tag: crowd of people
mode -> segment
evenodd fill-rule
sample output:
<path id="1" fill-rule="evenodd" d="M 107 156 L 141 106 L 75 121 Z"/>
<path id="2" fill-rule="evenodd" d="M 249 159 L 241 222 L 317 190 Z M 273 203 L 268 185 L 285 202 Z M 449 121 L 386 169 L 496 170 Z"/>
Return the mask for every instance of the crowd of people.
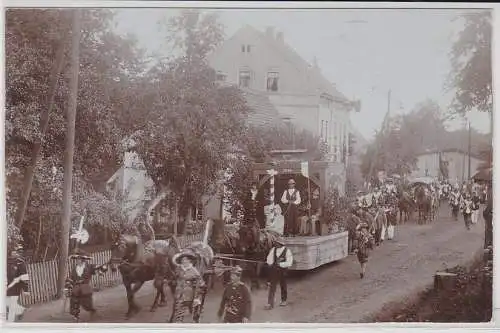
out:
<path id="1" fill-rule="evenodd" d="M 390 240 L 396 237 L 395 227 L 398 223 L 398 209 L 402 191 L 409 191 L 414 198 L 412 191 L 388 182 L 378 188 L 371 194 L 358 197 L 352 204 L 346 215 L 346 222 L 349 235 L 349 252 L 356 255 L 360 266 L 360 278 L 364 278 L 371 249 L 382 244 L 386 238 Z M 485 205 L 483 216 L 486 224 L 485 233 L 485 248 L 492 247 L 492 191 L 491 186 L 469 183 L 451 185 L 448 181 L 432 183 L 427 187 L 428 191 L 439 198 L 440 202 L 448 202 L 451 208 L 451 214 L 456 220 L 460 211 L 467 229 L 478 222 L 481 204 Z M 92 314 L 96 313 L 92 300 L 91 278 L 95 274 L 103 274 L 107 269 L 106 265 L 97 266 L 90 264 L 91 257 L 79 249 L 71 256 L 72 264 L 65 292 L 70 301 L 70 314 L 78 321 L 81 307 Z M 244 323 L 250 321 L 252 310 L 252 297 L 249 289 L 241 280 L 242 270 L 240 266 L 230 268 L 230 283 L 225 286 L 217 314 L 221 322 L 230 323 Z M 303 232 L 311 233 L 311 224 L 308 229 L 300 225 L 299 206 L 301 202 L 300 192 L 295 187 L 295 181 L 290 179 L 286 190 L 282 193 L 280 200 L 286 212 L 282 215 L 280 205 L 274 205 L 268 215 L 266 228 L 285 236 L 297 235 Z M 293 263 L 292 251 L 285 246 L 283 239 L 279 238 L 267 255 L 266 262 L 270 269 L 268 295 L 266 310 L 274 309 L 276 289 L 280 286 L 280 306 L 286 306 L 288 295 L 286 273 Z M 19 300 L 21 295 L 28 292 L 29 280 L 26 264 L 22 257 L 22 247 L 18 245 L 8 249 L 7 321 L 15 321 L 17 316 L 23 313 Z M 179 268 L 194 272 L 182 276 L 198 276 L 199 283 L 203 283 L 194 266 L 194 257 L 183 253 L 174 259 L 179 261 Z M 253 183 L 246 206 L 246 219 L 255 219 L 255 210 L 257 191 L 256 184 Z M 311 202 L 316 202 L 314 207 L 307 206 L 312 212 L 309 222 L 319 219 L 321 212 L 320 206 L 316 203 L 319 199 L 319 190 L 313 189 Z M 193 296 L 183 305 L 190 309 L 199 301 L 193 290 Z M 186 279 L 182 285 L 187 288 L 193 284 L 192 279 Z M 179 288 L 186 294 L 184 288 Z"/>

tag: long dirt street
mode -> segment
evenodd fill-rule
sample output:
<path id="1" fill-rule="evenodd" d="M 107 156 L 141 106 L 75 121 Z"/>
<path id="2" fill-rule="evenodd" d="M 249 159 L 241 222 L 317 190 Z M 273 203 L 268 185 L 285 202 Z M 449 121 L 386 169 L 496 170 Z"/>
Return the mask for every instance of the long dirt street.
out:
<path id="1" fill-rule="evenodd" d="M 430 224 L 421 226 L 409 223 L 397 227 L 395 240 L 387 241 L 371 253 L 365 278 L 359 279 L 359 266 L 355 256 L 350 256 L 341 261 L 291 279 L 289 287 L 289 305 L 285 307 L 277 307 L 271 311 L 264 310 L 267 296 L 266 289 L 253 292 L 254 312 L 251 322 L 278 322 L 339 323 L 363 321 L 366 316 L 379 310 L 384 304 L 402 300 L 432 283 L 434 272 L 440 269 L 466 263 L 474 258 L 475 254 L 483 248 L 484 226 L 482 219 L 469 231 L 465 228 L 462 217 L 457 221 L 451 220 L 448 205 L 443 205 L 439 219 Z M 148 311 L 153 298 L 152 287 L 147 283 L 139 292 L 135 298 L 142 307 L 142 311 L 129 321 L 125 321 L 126 304 L 125 289 L 121 286 L 94 294 L 94 301 L 99 314 L 93 322 L 126 322 L 161 323 L 166 321 L 170 314 L 170 306 L 158 309 L 154 314 Z M 24 322 L 72 322 L 68 313 L 61 314 L 62 301 L 58 301 L 31 307 L 25 312 Z M 205 323 L 216 322 L 216 313 L 222 292 L 220 288 L 210 291 L 202 318 Z M 88 320 L 88 314 L 83 311 L 82 321 Z"/>

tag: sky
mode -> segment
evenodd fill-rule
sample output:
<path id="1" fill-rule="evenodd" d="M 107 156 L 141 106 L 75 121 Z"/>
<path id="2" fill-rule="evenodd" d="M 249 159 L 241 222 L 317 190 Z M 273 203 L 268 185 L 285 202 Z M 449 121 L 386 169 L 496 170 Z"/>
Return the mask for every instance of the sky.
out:
<path id="1" fill-rule="evenodd" d="M 219 9 L 220 20 L 225 26 L 226 38 L 231 36 L 246 23 L 262 31 L 269 25 L 284 33 L 285 42 L 295 49 L 305 60 L 311 63 L 315 56 L 323 74 L 348 98 L 360 99 L 362 104 L 361 112 L 350 115 L 352 123 L 366 139 L 372 138 L 375 130 L 379 130 L 388 108 L 388 91 L 391 90 L 391 115 L 410 111 L 420 102 L 430 99 L 435 100 L 446 111 L 453 95 L 446 92 L 444 86 L 450 69 L 449 54 L 454 38 L 463 27 L 461 21 L 452 21 L 460 12 L 454 9 L 327 9 L 317 10 Z M 158 25 L 158 21 L 177 14 L 179 9 L 161 8 L 132 8 L 117 10 L 116 23 L 117 32 L 134 34 L 140 46 L 151 52 L 157 52 L 168 55 L 169 51 L 163 42 L 165 34 Z M 483 133 L 489 133 L 489 119 L 486 114 L 472 113 L 470 126 Z M 463 122 L 450 123 L 449 130 L 457 129 Z"/>

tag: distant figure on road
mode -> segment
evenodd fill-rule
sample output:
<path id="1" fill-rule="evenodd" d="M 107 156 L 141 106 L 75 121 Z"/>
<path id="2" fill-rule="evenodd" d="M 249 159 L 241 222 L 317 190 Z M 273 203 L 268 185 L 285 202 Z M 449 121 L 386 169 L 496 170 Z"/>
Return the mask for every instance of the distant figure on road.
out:
<path id="1" fill-rule="evenodd" d="M 280 283 L 281 297 L 281 301 L 280 306 L 287 306 L 287 288 L 286 275 L 289 267 L 291 267 L 293 263 L 293 258 L 291 250 L 285 247 L 283 241 L 279 239 L 276 246 L 271 249 L 267 257 L 267 264 L 271 267 L 270 272 L 270 285 L 268 297 L 268 302 L 266 309 L 271 310 L 274 306 L 275 294 L 278 282 Z"/>
<path id="2" fill-rule="evenodd" d="M 15 322 L 18 316 L 22 314 L 23 307 L 19 303 L 19 299 L 22 294 L 28 292 L 28 286 L 29 276 L 27 270 L 26 264 L 21 255 L 22 246 L 19 244 L 13 246 L 12 252 L 8 253 L 7 264 L 7 297 L 6 301 L 7 311 L 7 322 Z"/>
<path id="3" fill-rule="evenodd" d="M 246 323 L 250 320 L 252 308 L 251 294 L 246 285 L 241 281 L 242 269 L 240 266 L 235 266 L 231 272 L 231 282 L 225 287 L 218 312 L 219 321 L 226 323 Z"/>
<path id="4" fill-rule="evenodd" d="M 472 224 L 477 224 L 479 216 L 480 202 L 481 200 L 477 192 L 478 191 L 474 191 L 472 198 L 472 211 L 471 220 Z"/>
<path id="5" fill-rule="evenodd" d="M 462 211 L 466 228 L 470 231 L 470 226 L 472 222 L 471 220 L 472 212 L 472 199 L 469 193 L 466 193 L 462 203 Z"/>
<path id="6" fill-rule="evenodd" d="M 301 197 L 299 191 L 295 187 L 295 180 L 291 179 L 288 182 L 288 189 L 284 191 L 281 198 L 281 202 L 285 205 L 285 210 L 284 215 L 285 219 L 284 236 L 293 236 L 298 234 L 298 207 L 301 202 Z"/>

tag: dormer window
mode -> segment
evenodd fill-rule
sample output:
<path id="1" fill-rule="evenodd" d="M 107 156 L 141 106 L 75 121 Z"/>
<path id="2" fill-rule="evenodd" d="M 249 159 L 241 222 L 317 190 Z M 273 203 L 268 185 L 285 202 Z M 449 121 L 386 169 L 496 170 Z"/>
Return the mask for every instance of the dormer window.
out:
<path id="1" fill-rule="evenodd" d="M 249 53 L 250 53 L 251 47 L 252 46 L 248 45 L 246 47 L 246 52 Z"/>
<path id="2" fill-rule="evenodd" d="M 244 53 L 245 53 L 245 45 L 241 45 L 241 52 Z"/>
<path id="3" fill-rule="evenodd" d="M 277 72 L 268 72 L 267 77 L 267 91 L 271 91 L 275 92 L 278 91 L 279 73 Z"/>
<path id="4" fill-rule="evenodd" d="M 239 73 L 239 87 L 244 88 L 249 88 L 250 86 L 251 78 L 251 74 L 249 70 L 240 70 Z"/>

